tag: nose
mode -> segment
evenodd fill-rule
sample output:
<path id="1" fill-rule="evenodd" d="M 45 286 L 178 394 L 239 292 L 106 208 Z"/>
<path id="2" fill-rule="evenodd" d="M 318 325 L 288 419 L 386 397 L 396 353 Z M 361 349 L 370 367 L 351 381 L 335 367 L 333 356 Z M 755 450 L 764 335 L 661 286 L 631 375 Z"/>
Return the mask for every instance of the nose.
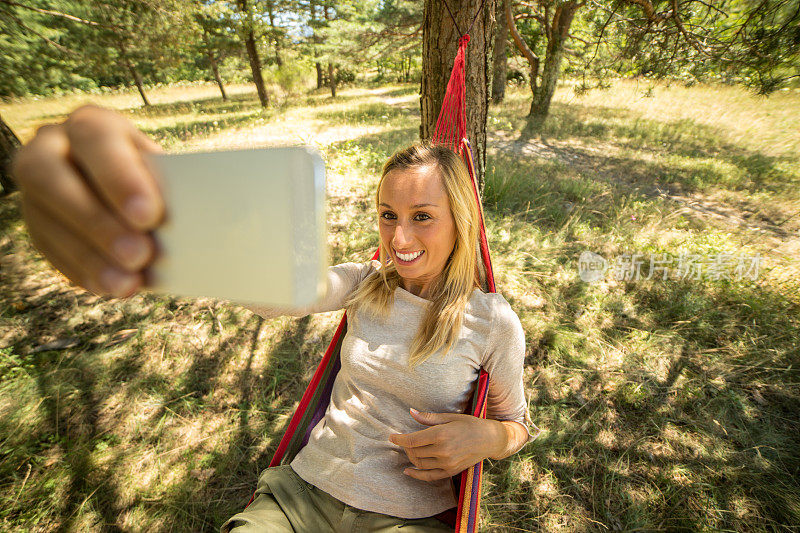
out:
<path id="1" fill-rule="evenodd" d="M 406 249 L 412 242 L 411 236 L 411 232 L 406 229 L 403 224 L 400 223 L 396 225 L 394 237 L 392 241 L 392 245 L 397 249 L 402 250 Z"/>

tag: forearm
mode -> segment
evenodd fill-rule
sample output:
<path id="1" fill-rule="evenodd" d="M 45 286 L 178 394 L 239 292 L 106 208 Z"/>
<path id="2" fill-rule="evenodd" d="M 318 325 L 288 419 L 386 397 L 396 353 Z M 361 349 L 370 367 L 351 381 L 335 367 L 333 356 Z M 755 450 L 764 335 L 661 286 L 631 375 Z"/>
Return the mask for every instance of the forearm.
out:
<path id="1" fill-rule="evenodd" d="M 284 316 L 302 317 L 311 314 L 334 311 L 342 309 L 349 295 L 370 272 L 374 267 L 371 262 L 362 264 L 356 263 L 345 263 L 329 267 L 328 273 L 326 294 L 323 298 L 312 304 L 301 307 L 283 307 L 264 305 L 247 302 L 232 302 L 253 312 L 265 318 L 272 318 Z"/>
<path id="2" fill-rule="evenodd" d="M 523 425 L 515 421 L 505 420 L 502 421 L 487 419 L 487 422 L 493 423 L 495 439 L 494 453 L 488 456 L 490 459 L 497 460 L 503 459 L 516 453 L 528 442 L 528 432 Z"/>

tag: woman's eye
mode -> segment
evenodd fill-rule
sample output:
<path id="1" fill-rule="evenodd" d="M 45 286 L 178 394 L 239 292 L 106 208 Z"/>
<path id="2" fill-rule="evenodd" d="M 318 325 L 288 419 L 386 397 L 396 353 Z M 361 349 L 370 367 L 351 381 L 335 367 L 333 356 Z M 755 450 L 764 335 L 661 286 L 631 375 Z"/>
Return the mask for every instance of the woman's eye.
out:
<path id="1" fill-rule="evenodd" d="M 418 219 L 421 221 L 427 220 L 431 218 L 430 216 L 424 213 L 421 213 L 416 216 L 418 217 L 423 217 Z"/>
<path id="2" fill-rule="evenodd" d="M 386 220 L 390 220 L 394 218 L 394 216 L 390 211 L 389 213 L 388 211 L 381 214 L 381 218 L 388 219 Z"/>

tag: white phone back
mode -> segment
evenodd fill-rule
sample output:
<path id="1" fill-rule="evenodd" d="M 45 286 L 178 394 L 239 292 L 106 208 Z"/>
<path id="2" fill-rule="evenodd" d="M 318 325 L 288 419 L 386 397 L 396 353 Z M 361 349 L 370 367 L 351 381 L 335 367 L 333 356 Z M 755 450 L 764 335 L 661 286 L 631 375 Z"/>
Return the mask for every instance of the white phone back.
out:
<path id="1" fill-rule="evenodd" d="M 324 161 L 312 147 L 287 147 L 203 153 L 152 155 L 148 161 L 161 187 L 167 210 L 166 222 L 153 233 L 160 253 L 147 273 L 147 290 L 189 297 L 210 297 L 245 303 L 296 307 L 308 305 L 323 297 L 326 289 L 327 252 Z"/>

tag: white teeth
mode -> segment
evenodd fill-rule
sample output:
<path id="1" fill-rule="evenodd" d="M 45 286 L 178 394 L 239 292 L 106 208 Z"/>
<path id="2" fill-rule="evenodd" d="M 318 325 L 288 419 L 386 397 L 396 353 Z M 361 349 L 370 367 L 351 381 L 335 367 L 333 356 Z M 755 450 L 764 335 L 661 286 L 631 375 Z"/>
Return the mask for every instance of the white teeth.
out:
<path id="1" fill-rule="evenodd" d="M 398 253 L 396 252 L 398 257 L 403 260 L 406 261 L 411 261 L 415 259 L 420 255 L 421 255 L 422 251 L 418 251 L 410 254 L 404 254 Z"/>

